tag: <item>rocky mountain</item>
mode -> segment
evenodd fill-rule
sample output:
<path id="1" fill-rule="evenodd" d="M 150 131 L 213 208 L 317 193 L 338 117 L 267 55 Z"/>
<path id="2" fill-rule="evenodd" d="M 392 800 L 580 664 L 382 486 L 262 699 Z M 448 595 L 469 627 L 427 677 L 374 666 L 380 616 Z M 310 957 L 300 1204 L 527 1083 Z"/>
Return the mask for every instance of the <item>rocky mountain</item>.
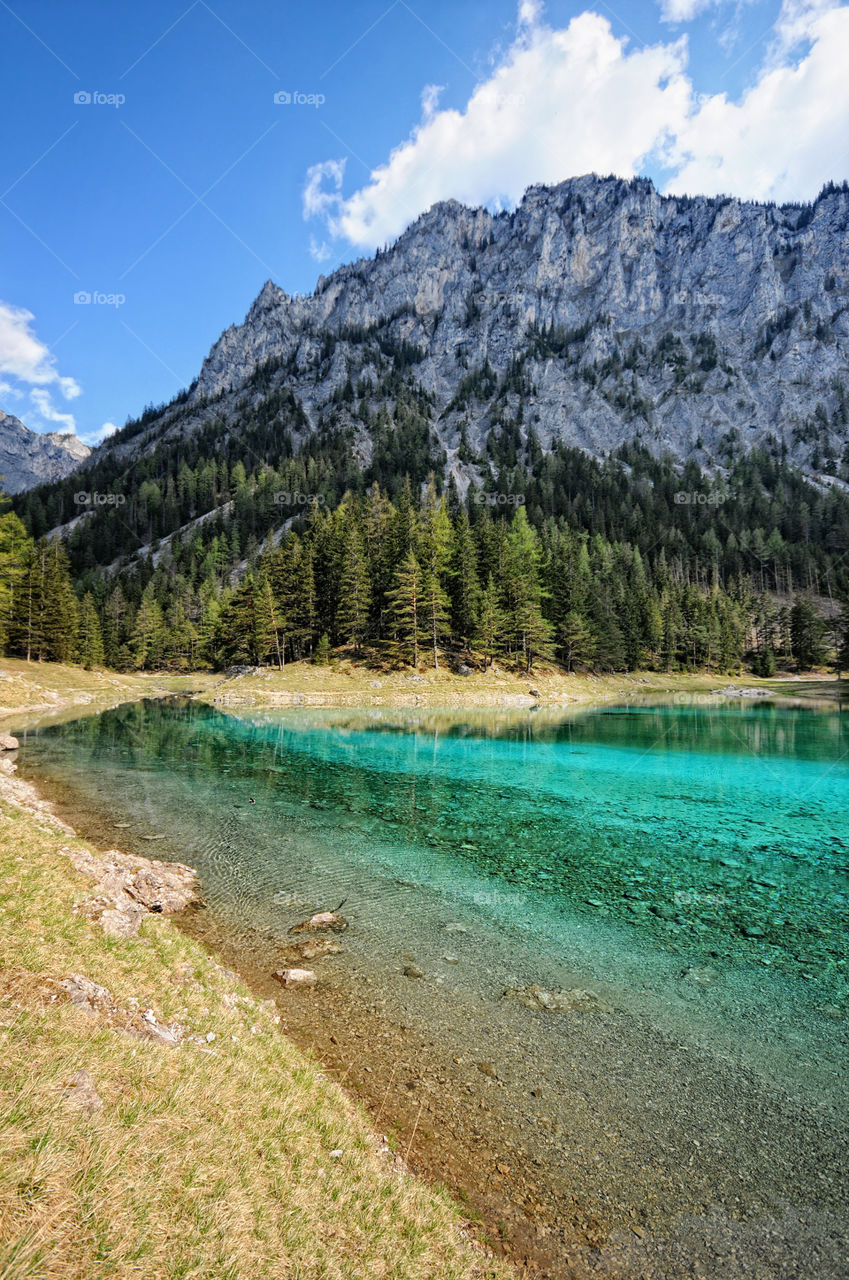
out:
<path id="1" fill-rule="evenodd" d="M 11 494 L 19 493 L 45 482 L 64 478 L 81 466 L 89 457 L 92 451 L 73 433 L 40 433 L 31 431 L 16 417 L 0 411 L 0 489 Z"/>
<path id="2" fill-rule="evenodd" d="M 826 188 L 812 205 L 775 206 L 722 198 L 661 197 L 649 181 L 590 177 L 529 189 L 517 210 L 496 215 L 449 201 L 437 205 L 417 220 L 391 248 L 322 277 L 310 296 L 290 296 L 268 281 L 242 324 L 228 329 L 210 351 L 186 408 L 196 421 L 213 400 L 218 420 L 234 430 L 276 388 L 285 388 L 299 405 L 301 438 L 330 422 L 351 431 L 359 460 L 368 462 L 374 439 L 363 407 L 394 409 L 387 368 L 426 396 L 431 427 L 459 481 L 475 470 L 468 457 L 483 450 L 492 426 L 518 421 L 523 437 L 531 428 L 544 451 L 557 439 L 597 456 L 639 439 L 653 452 L 713 465 L 731 441 L 746 449 L 774 436 L 805 471 L 838 473 L 849 433 L 849 186 Z"/>

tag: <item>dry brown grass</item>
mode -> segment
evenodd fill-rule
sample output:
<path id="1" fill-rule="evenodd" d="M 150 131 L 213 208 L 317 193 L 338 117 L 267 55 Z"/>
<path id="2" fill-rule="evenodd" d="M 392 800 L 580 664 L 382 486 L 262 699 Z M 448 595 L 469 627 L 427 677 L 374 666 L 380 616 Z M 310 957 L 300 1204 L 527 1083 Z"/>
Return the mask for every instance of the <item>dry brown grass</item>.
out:
<path id="1" fill-rule="evenodd" d="M 110 940 L 74 908 L 88 891 L 58 847 L 69 840 L 42 815 L 26 813 L 2 800 L 0 829 L 0 1280 L 88 1280 L 92 1276 L 234 1280 L 287 1277 L 303 1280 L 505 1277 L 511 1272 L 470 1243 L 458 1212 L 450 1202 L 395 1166 L 380 1150 L 362 1112 L 278 1031 L 274 1004 L 262 1004 L 163 916 L 147 916 L 138 939 Z M 152 1009 L 160 1022 L 179 1022 L 188 1033 L 177 1048 L 139 1037 L 134 1022 L 87 1015 L 62 997 L 55 980 L 79 972 L 108 989 L 122 1010 Z M 87 1071 L 104 1106 L 91 1113 L 67 1101 L 68 1080 L 81 1070 Z"/>

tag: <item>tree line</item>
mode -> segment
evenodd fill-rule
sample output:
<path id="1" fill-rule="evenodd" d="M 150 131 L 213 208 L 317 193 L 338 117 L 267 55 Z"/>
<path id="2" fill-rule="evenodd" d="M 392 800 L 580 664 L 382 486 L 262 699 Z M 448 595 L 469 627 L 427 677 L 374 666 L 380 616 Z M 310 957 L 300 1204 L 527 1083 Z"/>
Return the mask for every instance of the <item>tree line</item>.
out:
<path id="1" fill-rule="evenodd" d="M 495 661 L 529 674 L 540 661 L 555 661 L 570 671 L 737 669 L 747 660 L 758 674 L 770 675 L 778 664 L 810 669 L 831 657 L 838 669 L 849 670 L 849 602 L 830 625 L 807 594 L 776 596 L 772 583 L 751 573 L 726 573 L 719 554 L 706 564 L 682 548 L 671 552 L 663 537 L 653 549 L 576 527 L 563 517 L 541 517 L 513 492 L 508 506 L 474 492 L 464 504 L 452 486 L 442 494 L 433 480 L 415 492 L 407 478 L 394 499 L 376 482 L 365 492 L 348 491 L 334 507 L 318 501 L 243 557 L 236 515 L 196 527 L 128 569 L 74 571 L 61 539 L 34 538 L 14 512 L 0 516 L 0 647 L 9 655 L 127 669 L 192 668 L 285 663 L 305 658 L 323 664 L 340 647 L 356 659 L 422 666 L 488 666 Z"/>

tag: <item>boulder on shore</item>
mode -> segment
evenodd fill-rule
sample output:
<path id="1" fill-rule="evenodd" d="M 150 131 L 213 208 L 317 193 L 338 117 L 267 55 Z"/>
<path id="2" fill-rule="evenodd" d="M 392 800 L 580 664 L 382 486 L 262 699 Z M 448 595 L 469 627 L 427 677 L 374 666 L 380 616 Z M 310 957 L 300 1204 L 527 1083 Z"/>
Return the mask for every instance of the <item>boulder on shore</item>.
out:
<path id="1" fill-rule="evenodd" d="M 78 871 L 95 882 L 96 893 L 78 908 L 89 918 L 99 920 L 105 933 L 115 937 L 135 937 L 147 913 L 173 915 L 198 901 L 196 872 L 179 863 L 165 863 L 110 850 L 97 857 L 84 849 L 63 846 L 60 851 L 69 857 Z"/>
<path id="2" fill-rule="evenodd" d="M 0 750 L 9 751 L 17 750 L 19 746 L 19 740 L 10 734 L 4 733 L 0 733 Z"/>

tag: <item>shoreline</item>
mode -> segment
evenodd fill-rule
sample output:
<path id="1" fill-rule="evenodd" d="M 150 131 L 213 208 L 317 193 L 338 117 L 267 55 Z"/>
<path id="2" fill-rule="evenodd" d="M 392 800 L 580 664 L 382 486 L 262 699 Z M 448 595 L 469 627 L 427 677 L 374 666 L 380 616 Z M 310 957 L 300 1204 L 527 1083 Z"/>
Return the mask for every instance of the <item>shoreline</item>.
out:
<path id="1" fill-rule="evenodd" d="M 88 838 L 62 816 L 63 806 L 44 794 L 41 788 L 15 775 L 16 766 L 9 753 L 0 755 L 0 800 L 7 812 L 0 811 L 0 818 L 11 818 L 16 810 L 26 821 L 33 820 L 40 835 L 68 841 L 77 848 L 62 844 L 55 850 L 64 865 L 62 878 L 74 881 L 75 912 L 93 935 L 94 949 L 100 935 L 99 922 L 106 938 L 107 954 L 116 955 L 114 947 L 158 947 L 162 935 L 167 948 L 169 926 L 175 925 L 190 947 L 200 947 L 203 966 L 211 972 L 221 1003 L 208 996 L 209 1006 L 202 1011 L 213 1024 L 233 1011 L 251 1023 L 250 1035 L 271 1037 L 279 1043 L 287 1066 L 300 1089 L 316 1087 L 321 1091 L 321 1104 L 332 1112 L 337 1141 L 351 1143 L 358 1154 L 347 1155 L 344 1148 L 330 1153 L 331 1163 L 338 1157 L 357 1164 L 357 1177 L 376 1186 L 355 1194 L 375 1195 L 385 1200 L 392 1186 L 391 1199 L 402 1207 L 409 1201 L 412 1216 L 406 1227 L 401 1217 L 398 1242 L 392 1241 L 397 1276 L 421 1276 L 413 1257 L 397 1256 L 407 1230 L 415 1240 L 429 1229 L 438 1229 L 432 1267 L 426 1274 L 452 1280 L 486 1276 L 489 1280 L 504 1280 L 516 1272 L 497 1261 L 477 1222 L 470 1221 L 460 1205 L 440 1194 L 437 1178 L 433 1190 L 388 1143 L 363 1113 L 356 1096 L 329 1077 L 307 1045 L 298 1045 L 282 1024 L 278 1001 L 258 996 L 239 972 L 222 966 L 222 956 L 183 927 L 185 918 L 192 910 L 202 910 L 203 903 L 187 885 L 198 882 L 195 871 L 178 863 L 164 863 L 138 855 L 121 853 L 107 842 Z M 123 1005 L 107 989 L 78 974 L 63 978 L 32 974 L 25 968 L 0 966 L 0 1009 L 10 998 L 14 1009 L 24 1008 L 20 1001 L 65 1000 L 60 988 L 68 990 L 69 1009 L 77 1005 L 83 1013 L 83 1024 L 92 1019 L 129 1037 L 153 1043 L 165 1055 L 179 1051 L 218 1056 L 225 1050 L 208 1046 L 216 1040 L 216 1033 L 190 1034 L 187 1027 L 149 1009 L 142 1017 L 138 1000 L 132 997 Z M 107 926 L 107 917 L 122 913 L 102 909 L 101 889 L 110 898 L 117 892 L 115 871 L 122 867 L 130 867 L 159 890 L 165 888 L 165 882 L 179 880 L 181 902 L 141 909 L 133 931 L 126 933 L 122 923 L 116 931 Z M 97 1116 L 105 1105 L 93 1083 L 106 1095 L 107 1089 L 86 1070 L 78 1072 L 64 1086 L 65 1108 Z M 154 983 L 162 989 L 152 1003 L 166 1003 L 178 973 L 180 987 L 186 986 L 182 971 L 192 971 L 192 965 L 184 963 L 171 972 L 165 964 L 153 974 Z M 321 1275 L 372 1275 L 369 1265 L 364 1272 L 354 1260 L 361 1250 L 357 1244 L 348 1273 L 344 1248 L 340 1260 L 343 1270 L 321 1271 Z M 5 1242 L 0 1232 L 0 1262 L 8 1247 L 16 1257 L 24 1254 L 29 1246 L 29 1237 Z M 317 1132 L 315 1151 L 308 1154 L 307 1164 L 326 1156 Z M 134 967 L 130 950 L 126 955 L 120 954 L 120 967 Z M 384 1232 L 377 1237 L 378 1260 L 384 1260 Z M 318 1180 L 311 1195 L 321 1197 L 327 1183 Z M 264 1082 L 252 1075 L 251 1088 L 262 1093 Z M 184 1115 L 176 1128 L 183 1131 L 192 1127 Z M 55 1247 L 48 1230 L 42 1249 Z M 263 1258 L 272 1268 L 268 1276 L 277 1275 L 274 1259 Z M 84 1028 L 86 1038 L 98 1030 L 89 1025 Z M 85 1057 L 94 1070 L 96 1052 Z M 90 969 L 74 955 L 75 967 Z M 346 1233 L 331 1229 L 330 1237 L 341 1237 Z M 146 991 L 142 1002 L 151 1001 L 151 990 Z M 96 895 L 80 901 L 85 892 Z M 121 977 L 115 975 L 116 991 Z M 234 1034 L 231 1041 L 236 1042 L 241 1038 Z M 196 954 L 194 972 L 198 974 Z M 130 1187 L 134 1187 L 131 1168 Z M 422 1251 L 418 1243 L 414 1253 Z M 90 902 L 94 912 L 85 905 Z"/>

